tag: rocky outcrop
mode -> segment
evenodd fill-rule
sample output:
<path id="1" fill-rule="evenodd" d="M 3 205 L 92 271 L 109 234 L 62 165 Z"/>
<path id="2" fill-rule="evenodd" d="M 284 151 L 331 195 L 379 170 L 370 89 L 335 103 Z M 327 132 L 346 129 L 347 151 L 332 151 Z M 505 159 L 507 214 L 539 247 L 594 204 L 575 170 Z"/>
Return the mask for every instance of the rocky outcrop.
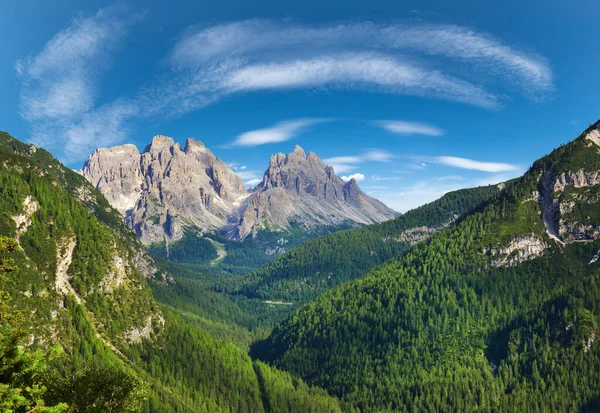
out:
<path id="1" fill-rule="evenodd" d="M 159 135 L 140 153 L 134 145 L 124 145 L 106 149 L 98 149 L 89 157 L 81 173 L 106 196 L 111 204 L 123 214 L 128 225 L 135 230 L 144 244 L 166 240 L 176 240 L 182 238 L 185 225 L 193 225 L 204 230 L 218 230 L 227 225 L 229 217 L 236 216 L 238 212 L 233 203 L 248 196 L 241 178 L 232 172 L 230 168 L 218 158 L 200 142 L 190 138 L 183 149 L 169 137 Z"/>
<path id="2" fill-rule="evenodd" d="M 55 290 L 62 295 L 72 295 L 78 303 L 83 302 L 70 283 L 70 275 L 67 273 L 72 262 L 74 250 L 77 244 L 75 237 L 71 238 L 65 238 L 57 243 Z"/>
<path id="3" fill-rule="evenodd" d="M 318 226 L 336 226 L 348 222 L 366 224 L 388 220 L 399 215 L 379 201 L 364 194 L 354 179 L 346 182 L 336 175 L 332 167 L 325 165 L 315 153 L 311 152 L 307 155 L 301 147 L 296 145 L 290 154 L 279 153 L 270 157 L 269 167 L 264 174 L 263 179 L 250 198 L 239 223 L 234 230 L 235 235 L 241 239 L 267 226 L 286 226 L 292 221 L 298 223 L 308 230 Z"/>
<path id="4" fill-rule="evenodd" d="M 561 192 L 568 186 L 576 188 L 590 187 L 595 185 L 600 184 L 600 171 L 587 172 L 582 169 L 578 171 L 567 171 L 559 175 L 555 180 L 553 187 L 554 192 Z"/>
<path id="5" fill-rule="evenodd" d="M 555 174 L 553 167 L 544 172 L 540 178 L 542 191 L 539 195 L 539 203 L 542 213 L 542 217 L 547 229 L 548 235 L 561 243 L 579 241 L 593 240 L 600 238 L 600 226 L 591 222 L 582 222 L 580 217 L 575 217 L 571 214 L 578 204 L 594 204 L 599 201 L 598 196 L 581 189 L 592 187 L 600 183 L 600 171 L 587 172 L 583 170 L 573 171 L 566 171 L 552 179 Z M 567 195 L 566 188 L 571 188 Z"/>
<path id="6" fill-rule="evenodd" d="M 289 155 L 280 153 L 272 156 L 262 181 L 253 191 L 246 191 L 241 178 L 199 141 L 188 138 L 184 150 L 169 137 L 156 136 L 141 154 L 134 145 L 123 145 L 107 149 L 97 149 L 85 163 L 82 174 L 105 195 L 113 207 L 122 212 L 126 222 L 138 235 L 144 244 L 181 239 L 186 227 L 194 227 L 204 231 L 222 231 L 234 238 L 242 239 L 262 229 L 282 230 L 294 221 L 308 230 L 320 226 L 335 226 L 345 223 L 365 224 L 384 221 L 396 217 L 397 213 L 375 199 L 363 193 L 354 179 L 347 183 L 336 175 L 332 167 L 326 165 L 312 152 L 306 153 L 297 145 Z"/>
<path id="7" fill-rule="evenodd" d="M 29 227 L 32 223 L 32 218 L 33 214 L 37 211 L 39 206 L 31 195 L 25 197 L 23 201 L 23 211 L 19 214 L 12 216 L 12 218 L 16 225 L 16 238 L 19 242 L 19 237 L 25 233 L 26 233 Z"/>
<path id="8" fill-rule="evenodd" d="M 499 267 L 519 265 L 519 263 L 533 259 L 539 256 L 548 248 L 548 244 L 532 234 L 528 236 L 521 236 L 514 239 L 506 247 L 491 250 L 490 253 L 492 257 L 492 266 Z"/>

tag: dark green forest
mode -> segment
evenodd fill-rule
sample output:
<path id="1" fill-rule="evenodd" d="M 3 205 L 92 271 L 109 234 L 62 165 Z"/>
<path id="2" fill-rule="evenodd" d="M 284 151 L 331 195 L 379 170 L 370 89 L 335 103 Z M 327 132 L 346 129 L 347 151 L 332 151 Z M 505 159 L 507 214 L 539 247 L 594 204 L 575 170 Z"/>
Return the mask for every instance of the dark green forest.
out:
<path id="1" fill-rule="evenodd" d="M 489 186 L 450 192 L 435 201 L 410 211 L 395 219 L 386 222 L 338 232 L 306 242 L 247 275 L 230 286 L 224 283 L 220 291 L 232 292 L 252 298 L 259 298 L 265 300 L 282 300 L 300 304 L 310 301 L 322 293 L 341 283 L 358 278 L 373 268 L 396 256 L 406 252 L 414 243 L 419 242 L 430 234 L 416 231 L 413 239 L 402 236 L 408 229 L 428 227 L 432 233 L 440 230 L 485 201 L 497 195 L 499 190 L 496 185 Z"/>
<path id="2" fill-rule="evenodd" d="M 21 143 L 2 132 L 0 142 L 0 403 L 1 411 L 54 413 L 61 412 L 225 412 L 238 411 L 257 412 L 296 411 L 332 412 L 341 411 L 341 403 L 323 391 L 283 372 L 251 359 L 245 350 L 250 344 L 248 330 L 169 308 L 157 302 L 153 296 L 148 279 L 138 271 L 134 263 L 141 251 L 141 244 L 103 197 L 79 175 L 63 166 L 46 152 Z M 65 283 L 72 288 L 68 294 L 60 293 L 54 282 L 68 252 L 71 239 L 73 243 L 71 262 L 66 265 Z M 158 267 L 149 282 L 167 287 L 175 285 Z M 132 329 L 141 329 L 150 319 L 151 323 L 146 340 L 129 339 Z M 117 263 L 125 268 L 120 283 L 113 280 L 118 272 Z M 18 228 L 14 216 L 26 217 Z M 231 343 L 231 337 L 238 337 L 239 347 Z M 112 275 L 112 283 L 105 283 L 107 275 Z"/>
<path id="3" fill-rule="evenodd" d="M 265 342 L 254 345 L 254 351 L 262 357 L 366 411 L 597 411 L 600 406 L 600 350 L 595 343 L 600 315 L 600 266 L 593 258 L 600 247 L 599 241 L 563 245 L 547 236 L 537 200 L 530 195 L 543 190 L 539 177 L 547 170 L 553 179 L 566 170 L 597 170 L 600 154 L 582 137 L 536 162 L 524 177 L 507 185 L 500 195 L 403 255 L 384 264 L 360 279 L 335 288 L 286 318 Z M 548 249 L 538 258 L 512 265 L 498 266 L 493 251 L 517 237 L 535 237 L 545 240 Z M 574 210 L 589 208 L 589 189 L 578 189 Z"/>
<path id="4" fill-rule="evenodd" d="M 556 223 L 544 223 L 541 206 L 549 185 L 568 171 L 599 171 L 600 154 L 584 135 L 536 162 L 523 177 L 501 185 L 456 191 L 387 223 L 343 230 L 307 241 L 266 262 L 263 249 L 277 242 L 274 234 L 237 244 L 218 235 L 187 234 L 179 244 L 152 247 L 152 259 L 99 192 L 46 153 L 0 133 L 0 408 L 17 412 L 231 412 L 538 411 L 591 412 L 600 410 L 600 351 L 596 342 L 600 317 L 600 243 L 593 230 L 600 227 L 597 185 L 567 186 L 553 194 Z M 217 262 L 217 249 L 225 246 L 228 256 Z M 556 235 L 550 237 L 548 227 L 556 224 Z M 525 253 L 518 243 L 530 245 Z"/>

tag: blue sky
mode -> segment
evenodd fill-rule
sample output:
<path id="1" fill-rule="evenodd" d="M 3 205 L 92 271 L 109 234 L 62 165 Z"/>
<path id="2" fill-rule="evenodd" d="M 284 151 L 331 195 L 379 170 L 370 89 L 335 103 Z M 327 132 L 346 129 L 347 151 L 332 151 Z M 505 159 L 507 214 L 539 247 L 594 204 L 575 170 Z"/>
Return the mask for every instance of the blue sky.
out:
<path id="1" fill-rule="evenodd" d="M 156 134 L 165 134 L 183 143 L 188 136 L 201 140 L 251 184 L 261 177 L 271 154 L 291 151 L 296 143 L 326 160 L 343 177 L 356 177 L 363 190 L 401 212 L 432 200 L 449 190 L 498 182 L 521 174 L 537 158 L 578 135 L 583 128 L 600 118 L 598 70 L 600 63 L 597 28 L 590 16 L 599 15 L 600 5 L 595 1 L 579 1 L 576 8 L 562 1 L 344 1 L 317 2 L 245 1 L 198 2 L 194 1 L 144 2 L 4 0 L 0 17 L 0 128 L 20 139 L 45 146 L 70 167 L 78 169 L 94 148 L 134 142 L 141 150 Z"/>

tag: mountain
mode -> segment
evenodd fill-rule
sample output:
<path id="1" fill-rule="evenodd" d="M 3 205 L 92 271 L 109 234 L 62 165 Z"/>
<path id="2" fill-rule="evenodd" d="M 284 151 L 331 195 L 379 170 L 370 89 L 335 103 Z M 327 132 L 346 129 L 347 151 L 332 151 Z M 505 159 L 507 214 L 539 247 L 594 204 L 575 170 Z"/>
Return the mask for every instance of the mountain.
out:
<path id="1" fill-rule="evenodd" d="M 251 359 L 245 350 L 233 344 L 230 339 L 236 332 L 228 325 L 174 311 L 155 300 L 149 285 L 173 286 L 173 278 L 149 256 L 134 233 L 124 224 L 121 216 L 85 178 L 61 164 L 46 151 L 19 141 L 0 131 L 0 372 L 0 403 L 6 409 L 24 412 L 25 400 L 35 398 L 26 411 L 65 411 L 65 402 L 73 412 L 216 412 L 249 411 L 255 412 L 294 411 L 339 412 L 342 408 L 339 400 L 293 376 Z M 40 399 L 48 406 L 59 406 L 52 410 L 43 409 Z M 211 297 L 195 296 L 199 302 Z M 55 346 L 60 346 L 64 353 L 61 357 Z"/>
<path id="2" fill-rule="evenodd" d="M 576 139 L 537 161 L 523 177 L 508 183 L 498 195 L 402 255 L 388 261 L 361 278 L 330 290 L 286 318 L 257 350 L 262 357 L 315 385 L 320 386 L 363 411 L 597 411 L 600 407 L 600 347 L 596 341 L 600 316 L 600 212 L 598 175 L 600 171 L 600 125 L 598 121 Z"/>
<path id="3" fill-rule="evenodd" d="M 246 191 L 240 178 L 224 163 L 200 142 L 188 138 L 184 150 L 169 137 L 156 136 L 141 154 L 134 145 L 124 145 L 106 149 L 97 149 L 86 162 L 81 174 L 108 198 L 110 203 L 123 214 L 127 223 L 138 235 L 144 244 L 181 240 L 188 229 L 204 232 L 221 232 L 229 238 L 243 239 L 262 230 L 282 232 L 294 224 L 308 232 L 325 227 L 331 228 L 349 223 L 353 225 L 385 221 L 398 215 L 382 203 L 364 194 L 354 180 L 346 183 L 340 178 L 312 152 L 307 155 L 298 145 L 289 155 L 279 154 L 271 157 L 269 166 L 260 185 L 252 191 Z"/>
<path id="4" fill-rule="evenodd" d="M 182 238 L 185 226 L 194 226 L 208 231 L 221 229 L 231 225 L 230 220 L 236 221 L 239 207 L 248 194 L 241 179 L 224 163 L 200 142 L 188 138 L 184 150 L 170 138 L 157 135 L 141 154 L 134 145 L 124 145 L 106 149 L 98 149 L 89 157 L 82 170 L 83 176 L 105 195 L 111 204 L 125 216 L 126 223 L 136 232 L 144 244 L 163 241 L 164 239 L 177 240 Z"/>
<path id="5" fill-rule="evenodd" d="M 377 200 L 368 196 L 359 188 L 355 179 L 345 182 L 335 174 L 333 168 L 324 164 L 315 153 L 309 152 L 307 156 L 302 148 L 297 144 L 288 156 L 281 153 L 271 156 L 268 169 L 264 173 L 263 180 L 253 192 L 247 203 L 239 223 L 235 229 L 237 237 L 242 238 L 266 226 L 285 227 L 293 220 L 308 229 L 320 226 L 337 226 L 349 221 L 353 223 L 364 224 L 386 221 L 399 215 Z"/>
<path id="6" fill-rule="evenodd" d="M 233 292 L 253 298 L 259 298 L 263 300 L 282 301 L 299 305 L 315 298 L 322 293 L 341 283 L 358 278 L 373 268 L 389 259 L 405 252 L 413 245 L 426 240 L 433 234 L 444 229 L 481 204 L 497 195 L 504 184 L 500 184 L 449 192 L 439 199 L 408 212 L 395 219 L 379 223 L 337 232 L 305 242 L 283 254 L 256 270 L 246 275 L 233 286 Z"/>

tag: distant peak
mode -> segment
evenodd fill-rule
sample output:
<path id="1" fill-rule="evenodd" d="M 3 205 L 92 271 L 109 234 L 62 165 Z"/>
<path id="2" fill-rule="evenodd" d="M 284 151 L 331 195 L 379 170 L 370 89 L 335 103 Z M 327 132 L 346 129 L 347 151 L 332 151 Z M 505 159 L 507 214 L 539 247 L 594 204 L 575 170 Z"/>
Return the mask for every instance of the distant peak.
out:
<path id="1" fill-rule="evenodd" d="M 297 145 L 295 145 L 291 154 L 292 154 L 306 158 L 306 155 L 304 150 L 301 146 Z"/>
<path id="2" fill-rule="evenodd" d="M 204 143 L 193 138 L 187 138 L 186 143 L 184 151 L 188 153 L 195 150 L 198 151 L 198 150 L 202 151 L 207 149 Z"/>
<path id="3" fill-rule="evenodd" d="M 137 147 L 133 144 L 123 144 L 107 148 L 97 148 L 95 151 L 96 154 L 106 154 L 113 155 L 126 153 L 130 153 L 139 154 Z"/>
<path id="4" fill-rule="evenodd" d="M 144 152 L 148 152 L 152 149 L 155 148 L 159 148 L 165 146 L 174 146 L 175 144 L 174 140 L 170 137 L 163 135 L 155 135 L 152 140 L 150 145 L 146 146 L 144 150 Z"/>
<path id="5" fill-rule="evenodd" d="M 170 137 L 163 135 L 157 135 L 153 137 L 152 142 L 153 146 L 155 144 L 169 144 L 173 145 L 174 144 L 174 140 Z"/>

